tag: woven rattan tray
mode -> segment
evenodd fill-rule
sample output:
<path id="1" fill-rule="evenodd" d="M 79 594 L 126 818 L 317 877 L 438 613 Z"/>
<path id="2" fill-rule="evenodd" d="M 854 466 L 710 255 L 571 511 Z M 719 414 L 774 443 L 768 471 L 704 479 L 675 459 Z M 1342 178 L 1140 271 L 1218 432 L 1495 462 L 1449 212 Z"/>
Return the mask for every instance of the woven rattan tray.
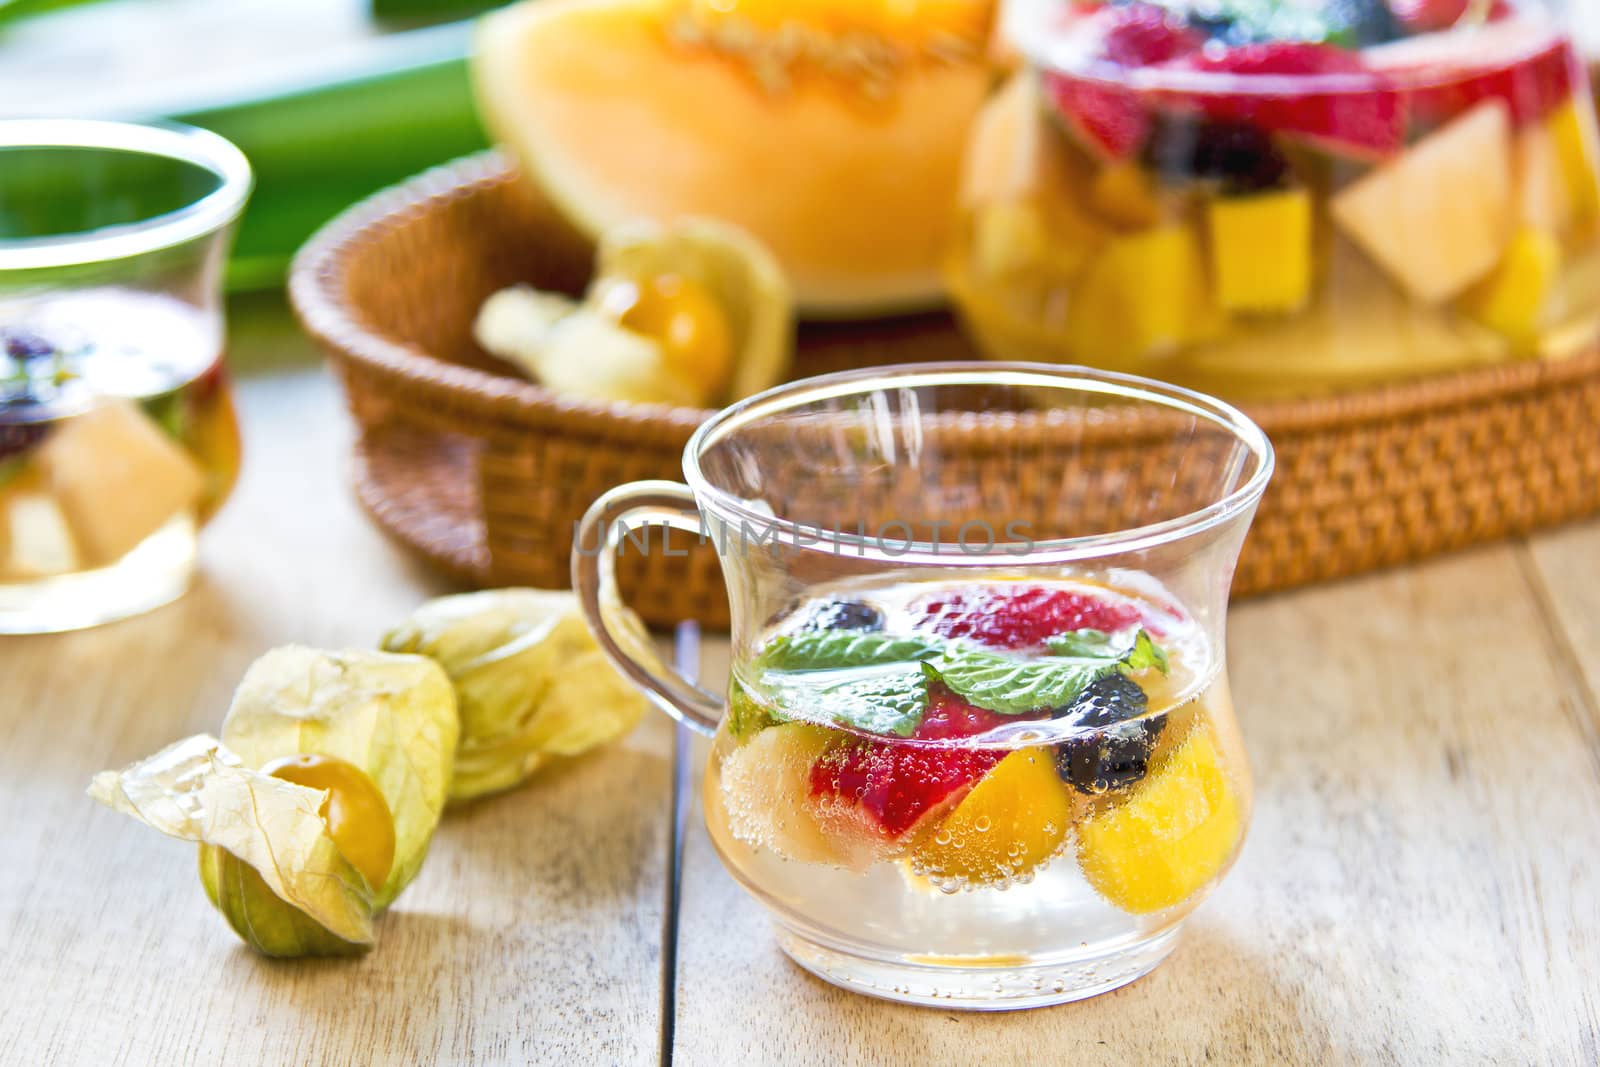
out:
<path id="1" fill-rule="evenodd" d="M 343 382 L 360 432 L 355 451 L 355 491 L 380 526 L 448 572 L 474 585 L 566 586 L 574 523 L 596 496 L 614 485 L 641 478 L 681 478 L 680 452 L 704 411 L 599 404 L 562 397 L 505 373 L 471 341 L 470 322 L 486 295 L 515 281 L 576 291 L 585 277 L 587 255 L 580 242 L 532 197 L 492 152 L 440 168 L 362 203 L 332 222 L 299 254 L 291 278 L 291 296 L 306 328 L 326 350 Z M 1600 511 L 1600 352 L 1560 362 L 1521 363 L 1327 399 L 1257 406 L 1250 410 L 1275 442 L 1280 467 L 1260 510 L 1236 578 L 1235 594 L 1254 594 L 1392 565 Z M 975 354 L 947 316 L 933 315 L 863 324 L 805 327 L 795 372 L 806 375 L 868 364 L 971 358 Z M 630 600 L 649 621 L 666 624 L 687 617 L 725 625 L 727 606 L 714 555 L 701 549 L 683 555 L 624 556 L 621 578 Z"/>

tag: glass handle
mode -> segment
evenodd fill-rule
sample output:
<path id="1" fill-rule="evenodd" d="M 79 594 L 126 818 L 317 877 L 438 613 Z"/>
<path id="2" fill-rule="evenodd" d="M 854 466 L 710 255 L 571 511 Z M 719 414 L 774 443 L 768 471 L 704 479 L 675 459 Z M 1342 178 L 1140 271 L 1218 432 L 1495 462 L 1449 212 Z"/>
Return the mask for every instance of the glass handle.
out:
<path id="1" fill-rule="evenodd" d="M 684 677 L 660 664 L 650 648 L 637 639 L 630 627 L 619 625 L 617 607 L 622 605 L 616 589 L 615 562 L 618 544 L 627 532 L 641 525 L 665 526 L 699 535 L 701 528 L 697 506 L 688 486 L 668 481 L 644 481 L 621 486 L 602 495 L 591 505 L 579 525 L 572 555 L 572 583 L 589 629 L 611 662 L 674 719 L 707 736 L 714 734 L 723 715 L 723 698 L 687 681 Z"/>

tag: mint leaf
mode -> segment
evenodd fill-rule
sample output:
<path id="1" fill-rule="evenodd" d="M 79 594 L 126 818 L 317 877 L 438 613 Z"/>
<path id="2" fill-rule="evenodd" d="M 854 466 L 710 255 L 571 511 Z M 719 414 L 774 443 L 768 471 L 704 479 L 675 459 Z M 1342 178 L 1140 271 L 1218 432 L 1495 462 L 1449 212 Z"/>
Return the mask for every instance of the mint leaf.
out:
<path id="1" fill-rule="evenodd" d="M 1083 657 L 1099 657 L 1114 653 L 1114 636 L 1104 631 L 1086 628 L 1081 630 L 1065 632 L 1048 638 L 1045 643 L 1049 652 L 1056 655 Z"/>
<path id="2" fill-rule="evenodd" d="M 909 737 L 920 723 L 928 704 L 927 680 L 919 669 L 908 669 L 852 679 L 818 687 L 815 691 L 836 722 L 871 734 Z"/>
<path id="3" fill-rule="evenodd" d="M 962 650 L 921 666 L 929 678 L 940 682 L 971 704 L 1005 715 L 1017 715 L 1069 706 L 1094 682 L 1118 669 L 1119 659 L 1099 657 L 1022 660 L 996 653 Z"/>
<path id="4" fill-rule="evenodd" d="M 926 637 L 885 635 L 880 632 L 832 631 L 810 631 L 780 636 L 765 648 L 757 659 L 761 668 L 776 670 L 806 670 L 839 669 L 913 662 L 931 657 L 944 649 L 943 642 Z"/>
<path id="5" fill-rule="evenodd" d="M 1169 672 L 1169 659 L 1164 649 L 1154 643 L 1146 631 L 1141 628 L 1136 635 L 1133 647 L 1123 656 L 1122 665 L 1126 672 L 1134 672 L 1154 668 L 1164 675 Z"/>
<path id="6" fill-rule="evenodd" d="M 1057 635 L 1046 642 L 1050 650 L 1076 648 L 1077 654 L 1025 660 L 998 653 L 969 649 L 953 650 L 921 666 L 931 680 L 937 680 L 970 703 L 999 714 L 1014 715 L 1070 707 L 1090 685 L 1119 670 L 1130 672 L 1152 668 L 1167 670 L 1167 657 L 1142 628 L 1136 634 L 1132 645 L 1123 649 L 1112 648 L 1109 636 L 1064 640 L 1099 631 L 1080 631 L 1075 635 Z M 1087 651 L 1098 646 L 1101 652 Z"/>
<path id="7" fill-rule="evenodd" d="M 770 726 L 786 721 L 756 701 L 739 681 L 733 680 L 730 684 L 727 718 L 728 733 L 734 740 L 742 742 L 748 737 Z"/>

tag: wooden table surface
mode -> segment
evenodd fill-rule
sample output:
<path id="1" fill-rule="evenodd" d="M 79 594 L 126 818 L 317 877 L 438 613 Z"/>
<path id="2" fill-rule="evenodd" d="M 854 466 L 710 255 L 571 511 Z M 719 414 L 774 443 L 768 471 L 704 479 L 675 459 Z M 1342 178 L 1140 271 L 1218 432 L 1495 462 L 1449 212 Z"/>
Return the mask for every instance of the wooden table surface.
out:
<path id="1" fill-rule="evenodd" d="M 192 850 L 92 804 L 82 793 L 93 771 L 121 765 L 185 734 L 215 728 L 245 664 L 279 642 L 365 645 L 418 601 L 443 589 L 363 521 L 345 488 L 346 425 L 333 385 L 273 309 L 241 321 L 246 464 L 239 493 L 204 539 L 204 578 L 185 600 L 139 619 L 67 636 L 0 639 L 0 811 L 5 861 L 0 868 L 0 1064 L 656 1063 L 1027 1063 L 1600 1063 L 1600 522 L 1385 574 L 1238 605 L 1229 628 L 1235 693 L 1259 788 L 1250 841 L 1232 875 L 1191 920 L 1181 949 L 1147 979 L 1086 1003 L 991 1017 L 886 1004 L 843 993 L 808 976 L 779 955 L 762 914 L 722 872 L 691 810 L 677 920 L 668 914 L 674 745 L 670 723 L 656 714 L 622 744 L 560 768 L 520 791 L 447 817 L 423 873 L 379 926 L 377 948 L 359 961 L 267 962 L 246 951 L 202 898 Z M 705 675 L 723 670 L 722 646 L 709 641 Z"/>

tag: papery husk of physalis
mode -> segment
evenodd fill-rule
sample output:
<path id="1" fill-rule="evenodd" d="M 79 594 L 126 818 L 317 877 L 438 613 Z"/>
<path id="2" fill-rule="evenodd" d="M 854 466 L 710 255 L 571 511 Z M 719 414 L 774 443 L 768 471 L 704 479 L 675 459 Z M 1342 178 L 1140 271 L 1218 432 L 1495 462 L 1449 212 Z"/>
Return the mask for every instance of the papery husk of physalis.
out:
<path id="1" fill-rule="evenodd" d="M 262 953 L 275 956 L 342 955 L 363 951 L 373 940 L 374 893 L 359 872 L 342 857 L 320 813 L 326 793 L 253 771 L 214 737 L 197 734 L 121 770 L 96 774 L 88 791 L 92 798 L 172 837 L 199 843 L 202 880 L 209 898 L 243 940 Z"/>
<path id="2" fill-rule="evenodd" d="M 222 742 L 248 766 L 257 768 L 283 757 L 298 754 L 319 754 L 345 760 L 365 773 L 381 793 L 394 820 L 395 852 L 389 875 L 373 894 L 376 908 L 386 907 L 419 871 L 445 803 L 459 734 L 455 692 L 440 665 L 425 657 L 360 650 L 332 652 L 291 645 L 270 652 L 253 663 L 238 686 L 221 732 Z"/>
<path id="3" fill-rule="evenodd" d="M 381 646 L 389 651 L 421 653 L 441 664 L 455 685 L 462 729 L 449 796 L 454 803 L 518 786 L 552 757 L 574 756 L 624 735 L 640 720 L 647 706 L 643 696 L 611 666 L 589 633 L 573 593 L 527 589 L 502 589 L 444 597 L 426 603 L 385 637 Z M 655 656 L 642 622 L 629 610 L 614 602 L 606 606 L 614 634 L 637 656 L 649 661 Z"/>

